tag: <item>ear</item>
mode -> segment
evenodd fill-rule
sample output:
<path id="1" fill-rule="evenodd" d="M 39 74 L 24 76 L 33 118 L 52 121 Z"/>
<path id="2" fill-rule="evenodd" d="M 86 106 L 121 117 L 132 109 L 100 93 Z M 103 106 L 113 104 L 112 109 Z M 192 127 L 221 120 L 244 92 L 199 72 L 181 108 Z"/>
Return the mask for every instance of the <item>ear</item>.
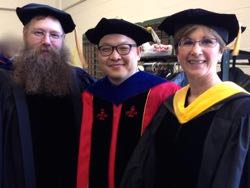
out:
<path id="1" fill-rule="evenodd" d="M 24 43 L 26 43 L 26 39 L 28 34 L 27 27 L 23 27 L 23 35 L 22 36 Z"/>
<path id="2" fill-rule="evenodd" d="M 142 46 L 138 46 L 140 47 L 137 47 L 136 51 L 138 59 L 136 60 L 139 61 L 140 60 L 142 52 Z"/>

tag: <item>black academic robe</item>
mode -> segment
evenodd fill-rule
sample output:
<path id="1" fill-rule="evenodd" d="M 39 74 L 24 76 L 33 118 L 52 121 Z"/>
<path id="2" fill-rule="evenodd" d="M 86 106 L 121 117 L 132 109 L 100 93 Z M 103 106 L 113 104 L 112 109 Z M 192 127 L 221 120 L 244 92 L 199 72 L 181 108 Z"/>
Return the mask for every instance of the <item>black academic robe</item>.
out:
<path id="1" fill-rule="evenodd" d="M 67 96 L 47 96 L 43 94 L 41 95 L 26 95 L 27 104 L 29 111 L 34 157 L 37 188 L 75 188 L 76 184 L 76 172 L 78 151 L 79 135 L 81 115 L 81 92 L 82 88 L 87 87 L 89 83 L 83 83 L 83 81 L 88 82 L 89 80 L 86 74 L 85 79 L 82 79 L 80 70 L 76 68 L 76 77 L 80 82 L 74 81 L 73 90 L 71 94 Z"/>
<path id="2" fill-rule="evenodd" d="M 24 181 L 22 161 L 21 145 L 19 131 L 16 106 L 13 90 L 12 83 L 7 72 L 3 70 L 0 70 L 0 188 L 24 188 Z"/>
<path id="3" fill-rule="evenodd" d="M 193 188 L 250 188 L 250 104 L 250 99 L 249 95 L 238 93 L 214 105 L 195 118 L 181 125 L 173 113 L 173 108 L 172 99 L 161 106 L 149 129 L 146 131 L 132 156 L 125 173 L 121 188 L 180 188 L 184 187 Z"/>
<path id="4" fill-rule="evenodd" d="M 3 155 L 3 167 L 2 180 L 0 186 L 2 188 L 75 188 L 76 180 L 76 167 L 78 152 L 78 142 L 81 117 L 82 104 L 81 99 L 81 91 L 93 82 L 93 79 L 82 70 L 76 68 L 74 71 L 74 80 L 72 88 L 72 92 L 69 96 L 59 97 L 44 95 L 26 95 L 23 90 L 12 82 L 11 86 L 12 96 L 15 100 L 13 110 L 14 116 L 10 111 L 6 112 L 7 117 L 13 122 L 11 126 L 4 122 L 2 126 L 6 129 L 1 130 L 1 141 L 3 137 L 3 151 L 1 147 Z M 12 107 L 11 105 L 2 104 L 7 109 Z M 3 89 L 3 93 L 8 93 L 7 89 Z"/>
<path id="5" fill-rule="evenodd" d="M 77 188 L 112 188 L 119 187 L 122 176 L 128 160 L 142 134 L 149 124 L 157 109 L 164 100 L 175 92 L 180 87 L 159 77 L 154 76 L 145 72 L 139 72 L 134 75 L 118 86 L 113 85 L 106 77 L 87 89 L 82 96 L 84 105 L 80 141 L 78 168 L 78 175 Z"/>

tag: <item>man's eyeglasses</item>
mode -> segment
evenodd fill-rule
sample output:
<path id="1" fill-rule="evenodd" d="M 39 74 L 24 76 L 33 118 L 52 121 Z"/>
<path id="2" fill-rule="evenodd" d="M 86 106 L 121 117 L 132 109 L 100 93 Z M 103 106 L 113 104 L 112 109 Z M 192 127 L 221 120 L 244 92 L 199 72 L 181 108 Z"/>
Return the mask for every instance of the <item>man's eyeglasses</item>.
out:
<path id="1" fill-rule="evenodd" d="M 109 56 L 113 53 L 114 49 L 121 55 L 126 55 L 130 53 L 132 47 L 136 47 L 138 45 L 134 44 L 121 44 L 116 46 L 108 45 L 98 46 L 98 49 L 101 55 L 104 56 Z"/>
<path id="2" fill-rule="evenodd" d="M 190 39 L 191 38 L 186 38 L 181 40 L 180 40 L 178 44 L 179 47 L 184 48 L 191 48 L 197 43 L 198 43 L 200 47 L 209 48 L 215 47 L 218 42 L 216 38 L 204 38 L 198 41 Z"/>
<path id="3" fill-rule="evenodd" d="M 49 35 L 50 40 L 52 41 L 56 41 L 60 39 L 65 35 L 63 34 L 62 34 L 55 32 L 49 32 L 44 31 L 40 30 L 35 30 L 31 32 L 33 36 L 41 40 L 44 39 L 48 32 Z"/>

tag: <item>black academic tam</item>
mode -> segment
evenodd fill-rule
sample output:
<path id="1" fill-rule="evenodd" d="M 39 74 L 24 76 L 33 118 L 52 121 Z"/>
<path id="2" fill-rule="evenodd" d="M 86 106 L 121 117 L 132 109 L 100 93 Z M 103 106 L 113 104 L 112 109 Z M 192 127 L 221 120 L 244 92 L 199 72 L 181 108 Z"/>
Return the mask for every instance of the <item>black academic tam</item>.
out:
<path id="1" fill-rule="evenodd" d="M 203 25 L 210 27 L 216 31 L 222 38 L 225 42 L 226 43 L 228 44 L 234 40 L 238 33 L 239 29 L 239 23 L 235 14 L 222 14 L 198 8 L 196 9 L 188 9 L 174 14 L 166 17 L 164 21 L 159 25 L 159 29 L 164 31 L 169 35 L 173 35 L 180 29 L 186 25 L 192 24 L 196 24 Z"/>
<path id="2" fill-rule="evenodd" d="M 88 39 L 91 43 L 99 45 L 98 44 L 102 37 L 109 34 L 121 34 L 126 36 L 134 40 L 138 46 L 139 46 L 144 43 L 151 41 L 153 41 L 152 35 L 144 28 L 143 27 L 136 24 L 134 24 L 122 19 L 112 19 L 102 18 L 98 23 L 95 28 L 89 29 L 85 34 Z"/>
<path id="3" fill-rule="evenodd" d="M 66 13 L 66 12 L 44 4 L 31 3 L 21 7 L 17 7 L 16 10 L 17 15 L 22 23 L 25 25 L 31 21 L 31 19 L 37 16 L 52 16 L 58 19 L 61 24 L 63 29 L 65 33 L 68 33 L 73 31 L 75 27 L 75 24 L 70 14 Z"/>

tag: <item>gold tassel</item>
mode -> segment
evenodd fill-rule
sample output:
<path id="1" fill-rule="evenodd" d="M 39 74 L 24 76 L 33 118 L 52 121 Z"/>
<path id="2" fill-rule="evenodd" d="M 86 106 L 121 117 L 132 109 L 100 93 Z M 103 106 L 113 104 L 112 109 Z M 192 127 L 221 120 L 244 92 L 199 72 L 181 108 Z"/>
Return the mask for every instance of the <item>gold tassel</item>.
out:
<path id="1" fill-rule="evenodd" d="M 153 29 L 152 27 L 148 27 L 146 28 L 149 33 L 151 33 L 152 37 L 153 37 L 153 41 L 158 44 L 162 43 L 161 42 L 161 41 L 156 33 Z"/>
<path id="2" fill-rule="evenodd" d="M 85 58 L 83 53 L 83 49 L 82 44 L 81 46 L 79 40 L 76 29 L 75 27 L 74 33 L 76 45 L 77 51 L 81 64 L 83 68 L 88 68 L 88 65 Z"/>

